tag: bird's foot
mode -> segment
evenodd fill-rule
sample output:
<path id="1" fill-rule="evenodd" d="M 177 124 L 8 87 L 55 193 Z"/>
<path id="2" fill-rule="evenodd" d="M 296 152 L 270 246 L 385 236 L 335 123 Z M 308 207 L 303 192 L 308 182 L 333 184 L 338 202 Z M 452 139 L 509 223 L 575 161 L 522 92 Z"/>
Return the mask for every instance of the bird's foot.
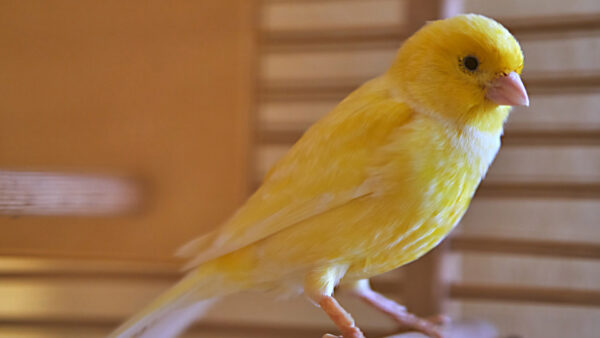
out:
<path id="1" fill-rule="evenodd" d="M 389 313 L 393 319 L 400 324 L 402 328 L 404 328 L 420 332 L 431 338 L 444 338 L 439 325 L 444 325 L 450 323 L 450 318 L 444 315 L 440 315 L 427 318 L 422 318 L 406 311 L 399 311 L 394 313 Z"/>
<path id="2" fill-rule="evenodd" d="M 439 325 L 449 324 L 449 317 L 445 316 L 437 316 L 426 319 L 417 316 L 407 311 L 405 307 L 386 297 L 376 292 L 371 289 L 368 280 L 361 280 L 350 286 L 353 293 L 364 301 L 390 317 L 400 324 L 403 328 L 415 330 L 424 334 L 432 338 L 443 338 Z"/>
<path id="3" fill-rule="evenodd" d="M 355 327 L 347 327 L 349 328 L 344 328 L 342 331 L 342 335 L 338 336 L 330 334 L 326 334 L 321 338 L 365 338 L 364 334 L 363 334 L 359 328 Z"/>

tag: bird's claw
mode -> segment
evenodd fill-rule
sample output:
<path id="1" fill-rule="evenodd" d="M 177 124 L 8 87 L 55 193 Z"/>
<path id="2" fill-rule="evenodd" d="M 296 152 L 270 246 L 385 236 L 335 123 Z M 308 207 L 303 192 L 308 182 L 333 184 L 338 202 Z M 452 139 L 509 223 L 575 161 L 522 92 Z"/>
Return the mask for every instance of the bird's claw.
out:
<path id="1" fill-rule="evenodd" d="M 431 338 L 444 338 L 440 326 L 449 324 L 451 320 L 449 316 L 443 315 L 438 315 L 427 318 L 421 318 L 411 313 L 407 312 L 403 312 L 401 313 L 395 313 L 393 316 L 396 321 L 404 328 L 420 332 L 426 335 Z"/>

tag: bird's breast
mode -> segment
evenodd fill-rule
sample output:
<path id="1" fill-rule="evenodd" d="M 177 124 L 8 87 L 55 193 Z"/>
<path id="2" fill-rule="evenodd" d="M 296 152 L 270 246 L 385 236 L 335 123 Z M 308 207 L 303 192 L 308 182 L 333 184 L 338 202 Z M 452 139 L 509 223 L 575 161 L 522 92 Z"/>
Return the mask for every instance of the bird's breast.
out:
<path id="1" fill-rule="evenodd" d="M 398 143 L 403 145 L 410 144 L 410 148 L 399 149 L 399 154 L 410 154 L 399 159 L 395 170 L 400 174 L 394 178 L 390 176 L 388 199 L 397 201 L 397 205 L 402 205 L 395 215 L 391 214 L 387 223 L 389 236 L 380 236 L 377 246 L 383 249 L 372 253 L 361 265 L 365 276 L 385 272 L 415 260 L 436 246 L 452 229 L 460 220 L 466 211 L 474 193 L 500 147 L 499 133 L 481 133 L 475 130 L 467 130 L 459 134 L 447 129 L 441 125 L 424 121 L 421 125 L 411 126 L 412 137 L 409 132 L 403 134 L 407 138 Z"/>

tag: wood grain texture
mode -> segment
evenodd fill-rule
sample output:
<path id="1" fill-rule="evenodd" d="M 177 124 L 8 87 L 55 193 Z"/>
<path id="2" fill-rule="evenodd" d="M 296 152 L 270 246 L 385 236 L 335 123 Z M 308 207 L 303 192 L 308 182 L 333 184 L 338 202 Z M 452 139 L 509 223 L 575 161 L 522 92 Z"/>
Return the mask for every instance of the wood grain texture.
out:
<path id="1" fill-rule="evenodd" d="M 596 0 L 578 0 L 574 3 L 553 0 L 549 1 L 545 1 L 542 7 L 538 1 L 532 0 L 510 0 L 498 2 L 494 1 L 464 0 L 464 7 L 466 11 L 479 13 L 496 17 L 502 17 L 527 20 L 535 25 L 535 20 L 531 20 L 533 16 L 550 19 L 574 15 L 588 15 L 600 12 Z"/>
<path id="2" fill-rule="evenodd" d="M 502 254 L 517 255 L 532 255 L 571 258 L 600 259 L 600 244 L 579 242 L 541 241 L 514 239 L 506 239 L 489 237 L 461 236 L 455 236 L 450 241 L 450 248 L 455 251 L 460 251 Z"/>
<path id="3" fill-rule="evenodd" d="M 368 1 L 356 0 L 348 0 L 344 1 L 308 1 L 280 2 L 268 2 L 264 4 L 262 26 L 264 30 L 297 30 L 338 28 L 342 27 L 351 28 L 362 28 L 372 26 L 386 26 L 398 24 L 405 20 L 407 13 L 407 2 L 395 0 L 372 0 Z"/>
<path id="4" fill-rule="evenodd" d="M 152 2 L 142 6 L 136 3 L 93 1 L 80 2 L 68 1 L 43 2 L 33 1 L 3 2 L 0 6 L 0 39 L 3 43 L 0 71 L 0 169 L 54 172 L 107 172 L 143 180 L 149 188 L 147 206 L 143 214 L 101 218 L 61 217 L 0 218 L 0 253 L 5 254 L 26 254 L 97 257 L 102 256 L 168 259 L 176 247 L 223 221 L 247 195 L 247 173 L 248 115 L 254 91 L 252 74 L 255 19 L 252 11 L 253 1 L 205 1 L 166 3 Z"/>
<path id="5" fill-rule="evenodd" d="M 571 256 L 545 255 L 524 255 L 520 252 L 508 253 L 503 253 L 479 251 L 453 251 L 448 255 L 448 260 L 453 261 L 456 268 L 448 278 L 448 282 L 482 285 L 492 285 L 497 284 L 501 285 L 567 289 L 584 290 L 600 290 L 596 278 L 600 273 L 600 263 L 597 259 L 581 258 L 575 258 Z"/>
<path id="6" fill-rule="evenodd" d="M 598 330 L 598 318 L 600 318 L 600 309 L 586 306 L 573 306 L 563 305 L 555 306 L 545 303 L 538 304 L 522 302 L 518 303 L 477 300 L 465 300 L 460 302 L 451 301 L 449 305 L 449 311 L 465 317 L 476 318 L 485 318 L 494 324 L 498 329 L 499 337 L 533 337 L 556 338 L 572 337 L 575 331 L 577 337 L 595 337 Z"/>
<path id="7" fill-rule="evenodd" d="M 405 299 L 405 305 L 412 312 L 420 316 L 431 316 L 443 313 L 443 303 L 448 296 L 448 286 L 442 278 L 442 270 L 443 258 L 449 248 L 443 243 L 418 260 L 409 264 L 402 268 L 406 273 L 406 277 L 403 282 L 403 299 Z"/>
<path id="8" fill-rule="evenodd" d="M 555 198 L 549 198 L 550 192 L 546 190 L 538 191 L 537 197 L 531 193 L 519 196 L 515 196 L 506 186 L 489 187 L 488 197 L 482 194 L 483 190 L 478 193 L 461 223 L 455 230 L 455 234 L 484 238 L 520 239 L 524 241 L 551 241 L 585 243 L 600 243 L 600 233 L 596 224 L 600 216 L 599 200 L 600 194 L 593 198 L 577 198 L 582 196 L 565 194 L 565 190 L 570 186 L 554 187 Z M 580 190 L 588 189 L 588 186 L 582 186 Z M 562 198 L 557 194 L 562 191 Z"/>
<path id="9" fill-rule="evenodd" d="M 30 278 L 22 277 L 4 277 L 0 290 L 3 301 L 0 305 L 0 326 L 11 325 L 30 325 L 34 327 L 41 324 L 60 326 L 72 324 L 91 326 L 115 327 L 119 322 L 140 308 L 170 285 L 172 281 L 159 278 L 151 278 L 143 279 L 94 276 L 40 277 Z M 334 329 L 328 318 L 316 307 L 303 297 L 285 300 L 278 299 L 273 295 L 243 293 L 222 299 L 210 309 L 208 313 L 202 317 L 201 323 L 224 328 L 242 326 L 250 331 L 255 330 L 262 332 L 269 329 L 277 333 L 277 328 L 293 330 L 300 328 L 314 332 L 319 330 L 323 333 Z M 392 332 L 394 324 L 375 310 L 353 297 L 342 294 L 339 298 L 363 325 L 366 332 Z"/>
<path id="10" fill-rule="evenodd" d="M 264 56 L 263 61 L 261 75 L 263 81 L 295 81 L 320 80 L 343 77 L 358 78 L 370 78 L 384 72 L 392 62 L 399 44 L 395 47 L 382 49 L 357 49 L 351 52 L 342 50 L 338 51 L 309 51 L 289 53 L 272 53 Z"/>
<path id="11" fill-rule="evenodd" d="M 596 290 L 580 290 L 561 288 L 524 287 L 520 286 L 488 285 L 477 285 L 455 284 L 450 286 L 450 297 L 458 299 L 468 299 L 504 301 L 545 303 L 600 307 L 600 291 Z"/>

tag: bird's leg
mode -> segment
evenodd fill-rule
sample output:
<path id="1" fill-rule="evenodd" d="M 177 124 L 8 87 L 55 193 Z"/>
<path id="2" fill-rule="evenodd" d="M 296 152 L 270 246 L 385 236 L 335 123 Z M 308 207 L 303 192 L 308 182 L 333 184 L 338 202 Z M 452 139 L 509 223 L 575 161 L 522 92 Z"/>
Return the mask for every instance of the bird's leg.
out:
<path id="1" fill-rule="evenodd" d="M 305 295 L 316 304 L 325 312 L 338 328 L 341 332 L 343 338 L 366 338 L 361 331 L 355 324 L 355 322 L 351 315 L 342 307 L 332 295 L 334 287 L 344 274 L 346 269 L 345 267 L 332 267 L 327 269 L 314 271 L 306 275 L 304 289 Z M 328 334 L 323 337 L 337 337 Z"/>
<path id="2" fill-rule="evenodd" d="M 361 331 L 355 324 L 355 322 L 351 315 L 331 296 L 323 296 L 318 304 L 325 312 L 335 324 L 341 332 L 343 338 L 364 338 L 364 335 Z M 330 335 L 325 335 L 328 337 L 333 337 Z"/>
<path id="3" fill-rule="evenodd" d="M 358 297 L 375 308 L 389 316 L 404 327 L 410 328 L 425 334 L 433 338 L 443 338 L 438 326 L 430 320 L 424 319 L 408 312 L 405 307 L 386 297 L 372 290 L 367 279 L 356 282 L 350 285 L 344 287 L 351 290 L 352 294 Z M 439 318 L 434 321 L 441 323 L 448 321 L 444 318 Z"/>

